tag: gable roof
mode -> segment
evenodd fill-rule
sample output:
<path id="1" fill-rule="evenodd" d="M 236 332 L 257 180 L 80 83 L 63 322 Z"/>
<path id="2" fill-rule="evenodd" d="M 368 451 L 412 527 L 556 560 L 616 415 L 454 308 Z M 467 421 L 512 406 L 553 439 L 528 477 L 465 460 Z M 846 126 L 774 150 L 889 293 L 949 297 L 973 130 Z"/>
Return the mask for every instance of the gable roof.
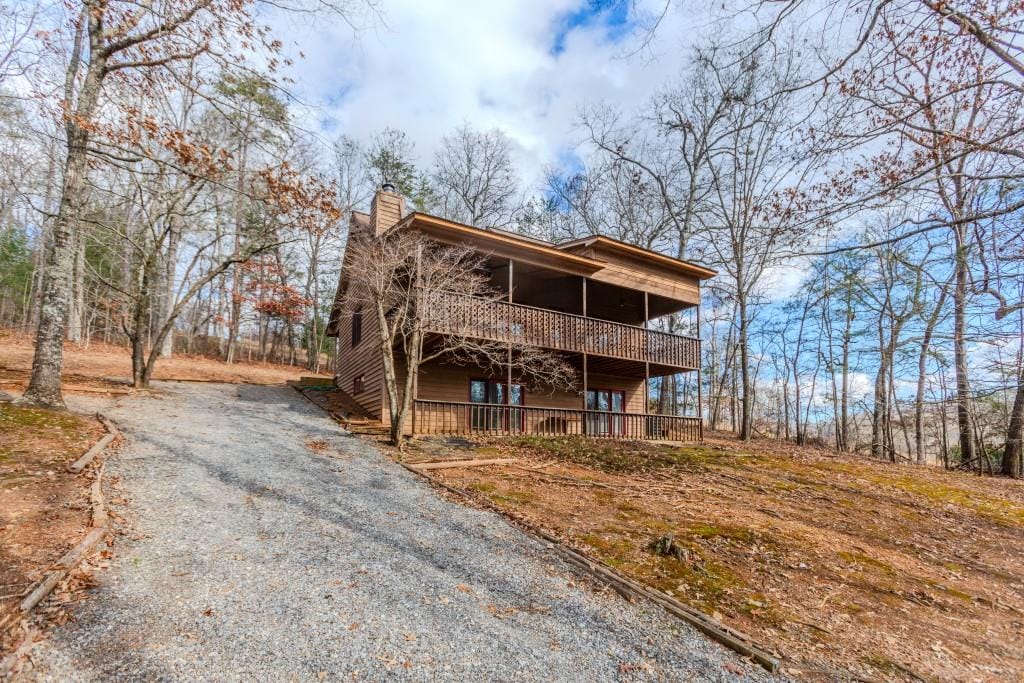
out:
<path id="1" fill-rule="evenodd" d="M 556 243 L 495 228 L 482 228 L 419 212 L 409 212 L 391 229 L 414 228 L 443 243 L 466 245 L 485 253 L 573 275 L 591 277 L 617 285 L 653 292 L 674 300 L 699 304 L 699 282 L 715 276 L 716 271 L 694 263 L 675 258 L 602 235 L 593 235 L 562 243 Z M 345 271 L 343 263 L 327 330 L 330 337 L 336 335 L 337 317 L 345 282 Z M 350 234 L 372 230 L 371 215 L 353 210 L 350 220 Z M 674 276 L 684 276 L 691 284 L 681 284 Z"/>
<path id="2" fill-rule="evenodd" d="M 557 268 L 582 275 L 590 274 L 607 266 L 606 262 L 592 254 L 580 253 L 585 251 L 604 250 L 637 260 L 650 262 L 674 272 L 701 280 L 709 279 L 717 275 L 716 271 L 692 262 L 682 260 L 602 235 L 593 235 L 562 243 L 555 243 L 495 228 L 482 228 L 419 212 L 412 212 L 403 218 L 396 227 L 415 226 L 444 241 L 464 243 L 505 256 L 511 256 L 540 265 Z M 509 250 L 523 252 L 513 254 Z"/>
<path id="3" fill-rule="evenodd" d="M 562 250 L 550 243 L 504 231 L 494 231 L 464 224 L 423 213 L 412 212 L 397 224 L 394 228 L 415 227 L 438 241 L 466 245 L 497 255 L 577 275 L 590 275 L 605 267 L 606 263 L 600 260 Z"/>
<path id="4" fill-rule="evenodd" d="M 626 256 L 654 262 L 662 266 L 700 280 L 709 279 L 717 275 L 716 271 L 700 265 L 665 255 L 655 251 L 643 248 L 612 238 L 602 235 L 593 235 L 556 245 L 560 249 L 573 252 L 594 247 L 603 250 L 620 253 Z"/>

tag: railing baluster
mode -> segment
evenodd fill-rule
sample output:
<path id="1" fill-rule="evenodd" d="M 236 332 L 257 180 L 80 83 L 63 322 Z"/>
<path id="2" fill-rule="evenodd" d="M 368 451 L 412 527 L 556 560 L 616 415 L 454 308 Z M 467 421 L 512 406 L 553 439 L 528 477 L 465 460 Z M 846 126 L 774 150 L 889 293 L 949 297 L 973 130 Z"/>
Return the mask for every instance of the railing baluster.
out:
<path id="1" fill-rule="evenodd" d="M 594 438 L 621 439 L 662 439 L 680 441 L 696 440 L 699 436 L 699 418 L 694 417 L 568 409 L 436 401 L 416 399 L 418 434 L 474 434 L 495 435 L 524 433 L 548 436 L 565 434 L 584 435 Z"/>

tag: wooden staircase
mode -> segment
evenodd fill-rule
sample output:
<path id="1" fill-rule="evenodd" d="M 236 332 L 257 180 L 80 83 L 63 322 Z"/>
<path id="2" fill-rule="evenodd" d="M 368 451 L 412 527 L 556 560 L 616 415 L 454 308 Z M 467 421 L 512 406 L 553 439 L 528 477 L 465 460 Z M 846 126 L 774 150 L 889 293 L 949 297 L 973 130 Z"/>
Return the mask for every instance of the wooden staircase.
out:
<path id="1" fill-rule="evenodd" d="M 388 436 L 389 428 L 363 408 L 358 402 L 343 390 L 335 386 L 330 378 L 316 377 L 302 377 L 299 381 L 290 382 L 291 385 L 320 407 L 353 434 L 373 436 Z"/>
<path id="2" fill-rule="evenodd" d="M 377 420 L 348 420 L 346 426 L 349 432 L 356 435 L 376 437 L 389 437 L 390 433 L 390 427 Z"/>

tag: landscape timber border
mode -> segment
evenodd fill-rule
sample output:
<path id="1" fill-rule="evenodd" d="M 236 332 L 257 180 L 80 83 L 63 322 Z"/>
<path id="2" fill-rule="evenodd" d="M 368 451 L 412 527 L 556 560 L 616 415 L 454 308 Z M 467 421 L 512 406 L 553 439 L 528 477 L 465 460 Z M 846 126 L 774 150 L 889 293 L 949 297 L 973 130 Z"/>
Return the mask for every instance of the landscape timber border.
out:
<path id="1" fill-rule="evenodd" d="M 24 598 L 13 610 L 0 619 L 0 632 L 5 632 L 24 622 L 34 608 L 47 597 L 60 582 L 84 560 L 109 530 L 109 518 L 102 490 L 102 479 L 106 463 L 101 461 L 89 490 L 92 510 L 90 529 L 83 538 L 46 571 L 40 579 L 28 589 Z M 79 474 L 121 434 L 113 422 L 98 412 L 95 416 L 108 431 L 85 454 L 68 467 L 69 472 Z M 0 662 L 0 679 L 6 680 L 33 644 L 34 632 L 29 630 L 20 646 Z"/>

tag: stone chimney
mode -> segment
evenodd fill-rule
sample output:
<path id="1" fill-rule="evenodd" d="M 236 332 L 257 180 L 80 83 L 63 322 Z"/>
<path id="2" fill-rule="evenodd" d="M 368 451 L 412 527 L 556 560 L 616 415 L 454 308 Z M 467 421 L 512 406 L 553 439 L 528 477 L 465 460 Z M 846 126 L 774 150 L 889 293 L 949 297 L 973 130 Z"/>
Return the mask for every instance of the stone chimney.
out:
<path id="1" fill-rule="evenodd" d="M 405 215 L 405 197 L 398 193 L 394 185 L 386 181 L 376 193 L 372 201 L 370 216 L 370 224 L 375 236 L 379 236 L 397 224 Z"/>

